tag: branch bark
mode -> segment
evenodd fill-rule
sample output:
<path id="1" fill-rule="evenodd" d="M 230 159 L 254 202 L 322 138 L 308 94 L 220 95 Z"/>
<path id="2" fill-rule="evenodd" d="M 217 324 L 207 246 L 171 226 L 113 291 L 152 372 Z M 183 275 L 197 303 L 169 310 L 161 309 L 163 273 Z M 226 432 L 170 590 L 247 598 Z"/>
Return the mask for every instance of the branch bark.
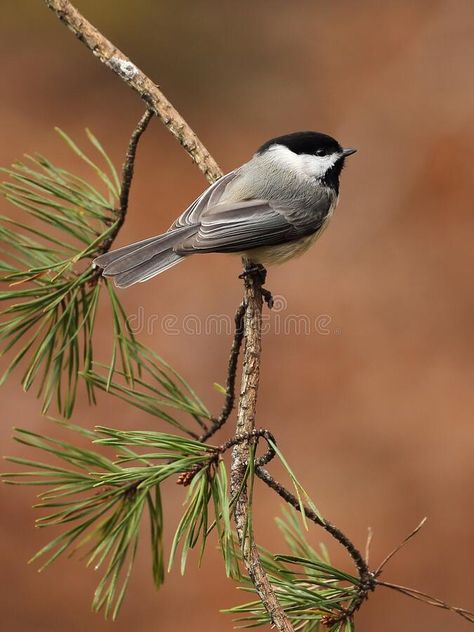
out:
<path id="1" fill-rule="evenodd" d="M 252 438 L 235 445 L 232 452 L 231 475 L 231 488 L 232 496 L 239 494 L 234 512 L 237 534 L 242 548 L 244 562 L 249 576 L 275 627 L 281 632 L 292 632 L 294 629 L 278 601 L 260 559 L 251 528 L 249 528 L 249 496 L 247 487 L 244 483 L 252 440 Z M 256 411 L 260 374 L 260 362 L 262 346 L 262 281 L 261 272 L 252 273 L 248 266 L 244 275 L 244 302 L 246 306 L 244 321 L 244 345 L 241 389 L 238 408 L 236 435 L 251 435 L 255 429 Z"/>
<path id="2" fill-rule="evenodd" d="M 212 156 L 188 124 L 167 99 L 158 86 L 123 53 L 88 21 L 81 14 L 68 0 L 45 0 L 46 4 L 57 16 L 92 53 L 104 64 L 114 72 L 142 98 L 150 109 L 156 114 L 167 128 L 180 143 L 206 177 L 211 184 L 223 174 Z"/>
<path id="3" fill-rule="evenodd" d="M 191 128 L 167 99 L 156 84 L 87 20 L 81 14 L 68 0 L 45 0 L 46 4 L 88 49 L 104 64 L 114 72 L 146 102 L 147 108 L 154 112 L 191 157 L 211 184 L 223 174 L 216 162 Z M 261 272 L 245 274 L 245 291 L 244 348 L 243 371 L 236 432 L 237 436 L 247 434 L 250 438 L 255 429 L 256 408 L 260 369 L 262 311 L 262 281 Z M 249 511 L 247 490 L 245 484 L 235 507 L 236 528 L 242 546 L 244 561 L 250 577 L 276 628 L 281 632 L 293 632 L 293 628 L 277 600 L 273 589 L 261 563 L 251 529 L 247 529 Z M 240 489 L 245 476 L 252 438 L 237 444 L 233 450 L 231 470 L 231 485 L 233 492 Z M 229 396 L 219 428 L 230 414 L 233 403 Z M 236 348 L 236 353 L 231 355 L 230 366 L 236 368 L 238 353 Z M 234 382 L 228 383 L 228 394 L 233 392 Z M 148 123 L 145 114 L 144 125 Z"/>

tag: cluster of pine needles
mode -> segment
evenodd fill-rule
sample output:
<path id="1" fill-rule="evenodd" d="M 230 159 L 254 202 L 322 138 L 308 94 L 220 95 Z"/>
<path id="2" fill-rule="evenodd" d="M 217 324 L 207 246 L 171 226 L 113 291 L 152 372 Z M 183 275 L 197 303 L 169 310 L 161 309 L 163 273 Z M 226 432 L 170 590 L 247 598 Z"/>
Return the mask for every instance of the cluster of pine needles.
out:
<path id="1" fill-rule="evenodd" d="M 102 244 L 115 232 L 119 219 L 116 211 L 120 194 L 120 179 L 111 161 L 93 133 L 87 131 L 88 142 L 104 166 L 99 166 L 63 132 L 57 131 L 78 158 L 88 166 L 101 186 L 94 186 L 83 178 L 73 174 L 40 155 L 28 156 L 2 172 L 9 178 L 0 185 L 0 193 L 17 209 L 16 213 L 0 216 L 0 273 L 6 289 L 0 292 L 0 300 L 4 305 L 0 330 L 1 353 L 10 355 L 9 364 L 1 379 L 3 383 L 17 366 L 22 369 L 21 383 L 26 391 L 36 384 L 46 412 L 54 400 L 63 416 L 69 417 L 74 407 L 81 372 L 90 373 L 93 363 L 93 335 L 100 294 L 105 290 L 111 304 L 114 340 L 108 375 L 109 382 L 119 364 L 130 384 L 137 369 L 133 335 L 127 323 L 127 318 L 112 286 L 98 282 L 98 273 L 91 265 L 92 259 L 100 253 Z M 94 401 L 93 381 L 86 381 L 89 398 Z"/>

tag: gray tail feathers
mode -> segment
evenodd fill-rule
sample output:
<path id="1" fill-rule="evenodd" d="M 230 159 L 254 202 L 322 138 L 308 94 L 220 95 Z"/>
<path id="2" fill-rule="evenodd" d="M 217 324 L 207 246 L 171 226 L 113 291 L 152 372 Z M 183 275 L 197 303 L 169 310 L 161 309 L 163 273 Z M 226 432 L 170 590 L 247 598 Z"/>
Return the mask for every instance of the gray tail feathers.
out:
<path id="1" fill-rule="evenodd" d="M 112 277 L 116 286 L 123 289 L 138 282 L 146 281 L 182 261 L 184 257 L 174 252 L 174 247 L 184 238 L 196 231 L 196 227 L 184 227 L 121 248 L 101 255 L 94 260 L 93 264 L 103 269 L 103 276 Z"/>

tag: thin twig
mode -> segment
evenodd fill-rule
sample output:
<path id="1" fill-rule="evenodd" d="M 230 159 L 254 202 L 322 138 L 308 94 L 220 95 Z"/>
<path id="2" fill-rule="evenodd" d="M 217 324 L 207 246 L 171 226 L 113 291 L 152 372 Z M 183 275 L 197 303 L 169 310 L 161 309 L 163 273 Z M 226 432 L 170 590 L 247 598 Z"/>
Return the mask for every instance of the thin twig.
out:
<path id="1" fill-rule="evenodd" d="M 368 567 L 362 554 L 342 531 L 330 522 L 324 519 L 306 505 L 302 505 L 306 517 L 325 530 L 329 533 L 346 549 L 353 560 L 360 576 L 361 584 L 366 585 L 368 590 L 373 589 L 374 579 L 374 575 Z M 261 467 L 257 467 L 255 471 L 257 476 L 278 494 L 282 498 L 289 504 L 294 507 L 297 511 L 301 511 L 301 505 L 299 499 L 271 476 L 269 472 Z"/>
<path id="2" fill-rule="evenodd" d="M 221 413 L 213 422 L 210 428 L 200 437 L 200 441 L 205 442 L 211 437 L 224 425 L 233 409 L 235 402 L 235 391 L 236 375 L 239 355 L 242 343 L 244 332 L 243 324 L 246 307 L 245 302 L 242 302 L 237 310 L 234 320 L 235 324 L 234 337 L 229 357 L 226 385 L 226 395 L 224 405 Z"/>
<path id="3" fill-rule="evenodd" d="M 140 119 L 134 131 L 131 136 L 125 158 L 124 164 L 122 170 L 122 183 L 120 195 L 120 206 L 119 223 L 117 227 L 117 232 L 121 227 L 125 219 L 127 212 L 131 185 L 134 173 L 135 162 L 137 147 L 142 135 L 145 132 L 154 113 L 151 109 L 147 109 Z"/>
<path id="4" fill-rule="evenodd" d="M 355 613 L 368 598 L 370 592 L 374 590 L 375 584 L 375 575 L 370 569 L 361 553 L 344 533 L 338 528 L 330 522 L 322 518 L 310 508 L 305 505 L 301 506 L 299 499 L 271 476 L 268 471 L 261 467 L 257 466 L 255 470 L 256 475 L 271 488 L 278 493 L 279 496 L 298 511 L 303 510 L 306 517 L 325 530 L 337 541 L 345 548 L 353 560 L 358 571 L 360 582 L 357 597 L 353 600 L 351 604 L 339 617 L 328 620 L 332 625 L 344 622 L 351 619 Z"/>
<path id="5" fill-rule="evenodd" d="M 373 537 L 373 529 L 369 525 L 368 530 L 367 539 L 366 541 L 364 558 L 367 565 L 369 565 L 370 551 L 370 549 Z"/>
<path id="6" fill-rule="evenodd" d="M 268 446 L 268 448 L 264 455 L 255 460 L 255 466 L 262 467 L 270 462 L 274 458 L 276 453 L 272 445 L 276 445 L 275 439 L 272 433 L 266 429 L 254 429 L 253 431 L 236 435 L 217 448 L 221 454 L 229 449 L 245 441 L 245 442 L 262 437 L 266 439 Z"/>
<path id="7" fill-rule="evenodd" d="M 234 513 L 237 534 L 242 551 L 243 560 L 250 578 L 274 626 L 281 632 L 290 632 L 294 629 L 277 599 L 273 588 L 263 567 L 253 535 L 253 530 L 249 527 L 250 500 L 245 480 L 247 466 L 251 452 L 251 438 L 235 445 L 232 452 L 231 473 L 231 496 L 237 497 Z M 250 434 L 255 430 L 256 406 L 260 375 L 260 366 L 262 327 L 262 278 L 257 272 L 253 272 L 247 264 L 244 277 L 246 311 L 244 321 L 244 347 L 241 388 L 237 419 L 236 436 Z"/>
<path id="8" fill-rule="evenodd" d="M 393 549 L 385 558 L 378 567 L 375 573 L 376 576 L 380 575 L 380 574 L 387 563 L 422 529 L 427 520 L 427 517 L 424 517 L 414 530 L 411 532 L 402 540 L 400 544 Z"/>
<path id="9" fill-rule="evenodd" d="M 92 53 L 104 64 L 113 71 L 139 95 L 180 143 L 209 181 L 213 182 L 221 176 L 222 172 L 214 159 L 187 123 L 167 99 L 158 86 L 146 75 L 123 53 L 88 21 L 81 14 L 68 0 L 45 0 L 46 4 L 57 16 Z"/>
<path id="10" fill-rule="evenodd" d="M 376 584 L 396 591 L 431 606 L 436 607 L 455 613 L 468 621 L 474 624 L 474 613 L 463 608 L 452 606 L 441 600 L 425 593 L 421 591 L 400 585 L 378 580 L 376 580 Z"/>
<path id="11" fill-rule="evenodd" d="M 154 114 L 152 110 L 148 109 L 142 116 L 139 121 L 130 138 L 122 170 L 121 186 L 120 190 L 119 207 L 115 210 L 116 218 L 116 224 L 114 229 L 107 238 L 101 244 L 97 251 L 100 254 L 104 254 L 109 250 L 118 234 L 125 220 L 128 208 L 130 191 L 134 173 L 135 161 L 138 144 L 142 135 L 146 130 L 151 119 Z"/>

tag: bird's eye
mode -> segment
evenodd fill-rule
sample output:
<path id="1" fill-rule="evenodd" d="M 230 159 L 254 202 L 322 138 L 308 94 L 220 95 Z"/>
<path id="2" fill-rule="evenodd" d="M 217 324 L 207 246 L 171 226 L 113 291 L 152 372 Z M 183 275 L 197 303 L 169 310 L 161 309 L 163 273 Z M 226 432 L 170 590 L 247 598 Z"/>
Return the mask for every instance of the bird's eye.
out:
<path id="1" fill-rule="evenodd" d="M 318 156 L 322 156 L 321 157 L 326 155 L 326 150 L 322 149 L 318 149 L 316 152 L 317 157 Z"/>

